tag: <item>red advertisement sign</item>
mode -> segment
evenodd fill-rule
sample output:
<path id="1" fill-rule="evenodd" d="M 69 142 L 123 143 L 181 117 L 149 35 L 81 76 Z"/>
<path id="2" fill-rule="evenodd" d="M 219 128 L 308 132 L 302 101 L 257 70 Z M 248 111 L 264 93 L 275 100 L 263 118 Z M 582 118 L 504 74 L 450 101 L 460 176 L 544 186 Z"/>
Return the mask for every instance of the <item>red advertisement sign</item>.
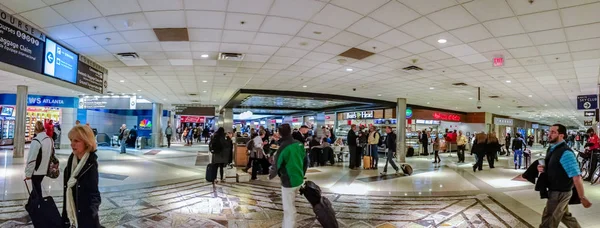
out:
<path id="1" fill-rule="evenodd" d="M 433 117 L 435 120 L 439 120 L 452 121 L 459 122 L 461 119 L 462 118 L 458 115 L 446 113 L 435 112 L 433 113 Z"/>
<path id="2" fill-rule="evenodd" d="M 181 122 L 190 123 L 204 123 L 205 121 L 205 117 L 199 116 L 188 116 L 182 115 L 181 118 Z"/>

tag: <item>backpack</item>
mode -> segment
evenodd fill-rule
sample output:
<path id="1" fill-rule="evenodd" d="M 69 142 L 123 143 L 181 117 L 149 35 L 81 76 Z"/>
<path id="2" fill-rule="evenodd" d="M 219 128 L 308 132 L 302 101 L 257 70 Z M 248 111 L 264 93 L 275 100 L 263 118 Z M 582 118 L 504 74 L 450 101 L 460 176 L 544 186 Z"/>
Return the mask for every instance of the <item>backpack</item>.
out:
<path id="1" fill-rule="evenodd" d="M 50 178 L 54 179 L 58 178 L 60 174 L 59 161 L 56 157 L 55 154 L 55 150 L 53 146 L 52 149 L 51 155 L 49 161 L 48 168 L 46 176 L 50 177 Z M 37 155 L 35 168 L 36 172 L 40 165 L 42 158 L 42 148 L 43 144 L 37 139 L 33 140 L 36 141 L 40 144 L 40 148 Z M 46 139 L 48 138 L 43 138 L 42 141 Z"/>
<path id="2" fill-rule="evenodd" d="M 246 145 L 248 152 L 249 154 L 254 148 L 254 142 L 253 140 L 249 140 Z"/>

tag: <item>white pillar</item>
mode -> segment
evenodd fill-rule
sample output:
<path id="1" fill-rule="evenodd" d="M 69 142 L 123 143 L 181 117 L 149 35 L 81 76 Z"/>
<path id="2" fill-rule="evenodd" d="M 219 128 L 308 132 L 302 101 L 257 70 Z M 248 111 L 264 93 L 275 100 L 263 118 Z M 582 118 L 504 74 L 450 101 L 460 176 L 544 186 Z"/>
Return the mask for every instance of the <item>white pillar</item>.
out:
<path id="1" fill-rule="evenodd" d="M 26 116 L 27 108 L 28 86 L 22 85 L 17 85 L 17 98 L 15 107 L 16 111 L 15 116 L 15 120 L 14 139 L 13 144 L 14 148 L 13 153 L 13 158 L 20 158 L 24 157 L 25 136 Z M 34 132 L 30 132 L 31 135 Z"/>
<path id="2" fill-rule="evenodd" d="M 153 104 L 152 115 L 152 119 L 154 123 L 152 126 L 152 132 L 151 136 L 153 144 L 152 146 L 157 148 L 161 146 L 162 144 L 162 135 L 163 137 L 161 124 L 162 120 L 162 114 L 163 110 L 162 108 L 162 104 L 154 103 Z"/>
<path id="3" fill-rule="evenodd" d="M 406 103 L 406 98 L 398 98 L 397 101 L 396 113 L 397 119 L 397 123 L 396 127 L 397 131 L 397 157 L 400 163 L 405 163 L 406 153 Z"/>
<path id="4" fill-rule="evenodd" d="M 220 118 L 220 122 L 222 121 L 222 125 L 219 126 L 222 127 L 223 127 L 226 133 L 227 132 L 233 132 L 233 109 L 232 109 L 227 108 L 223 110 L 223 112 L 219 118 Z M 222 120 L 221 119 L 222 117 Z"/>

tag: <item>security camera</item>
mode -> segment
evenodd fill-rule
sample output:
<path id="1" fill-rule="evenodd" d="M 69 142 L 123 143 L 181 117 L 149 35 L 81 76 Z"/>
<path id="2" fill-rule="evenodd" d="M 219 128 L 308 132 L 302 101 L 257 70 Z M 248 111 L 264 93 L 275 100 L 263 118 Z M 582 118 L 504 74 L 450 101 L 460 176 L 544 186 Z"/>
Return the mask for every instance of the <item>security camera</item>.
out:
<path id="1" fill-rule="evenodd" d="M 477 101 L 477 106 L 476 104 L 477 108 L 477 109 L 481 109 L 482 107 L 481 101 Z"/>
<path id="2" fill-rule="evenodd" d="M 356 88 L 353 88 L 353 91 L 356 91 Z"/>

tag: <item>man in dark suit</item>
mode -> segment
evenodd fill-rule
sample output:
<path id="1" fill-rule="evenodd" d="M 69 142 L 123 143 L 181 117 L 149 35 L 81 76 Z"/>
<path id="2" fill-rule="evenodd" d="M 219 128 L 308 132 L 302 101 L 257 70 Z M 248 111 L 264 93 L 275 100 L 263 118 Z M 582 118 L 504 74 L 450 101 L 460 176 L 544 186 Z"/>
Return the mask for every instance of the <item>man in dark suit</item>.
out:
<path id="1" fill-rule="evenodd" d="M 360 156 L 357 150 L 357 136 L 355 130 L 356 132 L 356 125 L 352 124 L 350 129 L 347 135 L 347 142 L 349 149 L 350 156 L 349 167 L 351 169 L 359 168 L 360 166 Z"/>

